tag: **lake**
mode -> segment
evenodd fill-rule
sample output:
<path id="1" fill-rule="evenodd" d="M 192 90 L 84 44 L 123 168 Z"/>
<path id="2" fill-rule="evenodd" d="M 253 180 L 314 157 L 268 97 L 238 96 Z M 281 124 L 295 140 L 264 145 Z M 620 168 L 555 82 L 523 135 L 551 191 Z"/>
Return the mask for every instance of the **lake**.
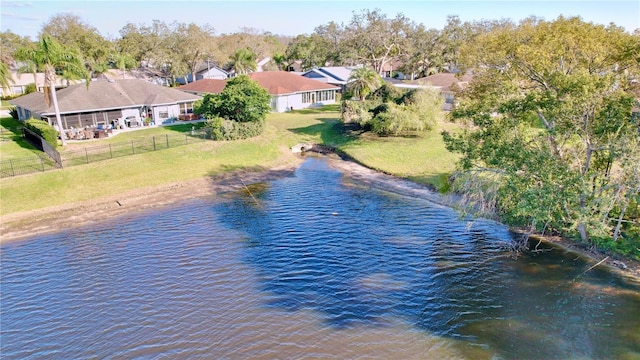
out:
<path id="1" fill-rule="evenodd" d="M 235 359 L 640 359 L 640 285 L 632 280 L 594 266 L 594 262 L 553 246 L 541 244 L 536 252 L 512 253 L 509 248 L 518 235 L 499 223 L 480 219 L 464 219 L 454 210 L 430 201 L 434 197 L 426 189 L 409 191 L 392 183 L 379 187 L 361 181 L 333 168 L 327 158 L 310 156 L 291 177 L 248 186 L 245 190 L 213 198 L 191 200 L 164 209 L 145 212 L 1 246 L 0 341 L 2 359 L 163 359 L 186 358 Z"/>

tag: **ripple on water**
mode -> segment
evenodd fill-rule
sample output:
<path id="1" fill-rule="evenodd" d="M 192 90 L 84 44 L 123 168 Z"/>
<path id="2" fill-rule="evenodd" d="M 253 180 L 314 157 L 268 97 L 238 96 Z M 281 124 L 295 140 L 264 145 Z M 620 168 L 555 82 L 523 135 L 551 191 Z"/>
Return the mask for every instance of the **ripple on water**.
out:
<path id="1" fill-rule="evenodd" d="M 513 237 L 504 227 L 486 220 L 462 221 L 452 210 L 429 202 L 420 192 L 387 184 L 384 191 L 351 182 L 345 187 L 341 173 L 330 169 L 322 159 L 310 159 L 291 177 L 254 187 L 259 206 L 247 194 L 237 193 L 218 200 L 195 200 L 166 209 L 136 214 L 109 222 L 1 246 L 0 343 L 3 359 L 44 358 L 320 358 L 329 359 L 374 358 L 534 358 L 631 356 L 639 353 L 636 332 L 628 330 L 640 327 L 639 315 L 631 311 L 640 307 L 637 290 L 605 274 L 590 272 L 570 286 L 566 284 L 588 267 L 571 259 L 547 260 L 538 256 L 511 258 L 504 250 Z"/>

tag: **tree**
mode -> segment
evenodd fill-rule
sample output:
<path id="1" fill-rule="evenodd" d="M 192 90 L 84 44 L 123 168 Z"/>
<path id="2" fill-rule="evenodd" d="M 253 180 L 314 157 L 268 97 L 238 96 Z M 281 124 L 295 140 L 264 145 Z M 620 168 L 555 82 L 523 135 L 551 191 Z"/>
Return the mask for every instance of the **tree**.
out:
<path id="1" fill-rule="evenodd" d="M 63 146 L 66 146 L 66 137 L 62 123 L 57 99 L 55 86 L 56 72 L 59 71 L 68 76 L 85 79 L 87 87 L 90 85 L 89 74 L 84 66 L 81 56 L 76 49 L 66 47 L 48 35 L 44 35 L 39 42 L 37 49 L 25 48 L 19 49 L 16 54 L 16 59 L 30 61 L 38 67 L 44 69 L 45 79 L 45 90 L 44 95 L 46 104 L 53 103 L 56 119 L 58 129 Z"/>
<path id="2" fill-rule="evenodd" d="M 407 51 L 402 55 L 403 63 L 403 71 L 408 74 L 416 74 L 419 78 L 437 73 L 443 69 L 443 61 L 439 43 L 440 33 L 437 29 L 427 29 L 421 24 L 412 30 L 408 37 Z"/>
<path id="3" fill-rule="evenodd" d="M 14 83 L 14 80 L 9 70 L 9 67 L 4 62 L 0 62 L 0 86 L 4 89 L 10 89 L 11 87 L 11 83 Z"/>
<path id="4" fill-rule="evenodd" d="M 287 60 L 285 54 L 279 53 L 274 53 L 273 56 L 273 61 L 279 71 L 286 70 L 288 71 Z"/>
<path id="5" fill-rule="evenodd" d="M 517 26 L 501 26 L 479 37 L 460 53 L 464 64 L 473 65 L 474 77 L 470 87 L 459 96 L 460 105 L 453 113 L 454 118 L 470 126 L 461 134 L 442 133 L 448 148 L 462 154 L 460 169 L 484 184 L 475 191 L 460 189 L 472 198 L 486 200 L 479 207 L 488 204 L 505 220 L 512 224 L 529 227 L 533 230 L 578 236 L 584 242 L 608 243 L 621 240 L 620 231 L 616 229 L 621 223 L 632 224 L 633 220 L 626 218 L 630 204 L 637 204 L 640 192 L 637 170 L 640 160 L 638 152 L 638 125 L 633 123 L 631 113 L 637 94 L 633 94 L 634 81 L 640 72 L 637 56 L 639 38 L 613 26 L 606 27 L 583 22 L 580 18 L 559 18 L 550 22 L 534 18 L 525 19 Z M 627 226 L 626 240 L 640 237 Z"/>
<path id="6" fill-rule="evenodd" d="M 87 24 L 78 16 L 68 13 L 63 13 L 51 17 L 48 22 L 44 24 L 40 32 L 40 36 L 47 35 L 53 38 L 67 48 L 74 48 L 78 49 L 85 62 L 85 66 L 94 74 L 100 74 L 108 69 L 108 61 L 113 48 L 113 44 L 107 40 L 100 34 L 96 28 Z"/>
<path id="7" fill-rule="evenodd" d="M 309 70 L 313 68 L 325 66 L 327 55 L 327 45 L 321 37 L 315 34 L 311 35 L 297 35 L 289 44 L 286 51 L 286 58 L 291 62 L 297 60 L 301 60 L 301 66 L 303 70 Z"/>
<path id="8" fill-rule="evenodd" d="M 120 37 L 117 41 L 118 52 L 122 54 L 130 54 L 140 66 L 153 69 L 159 72 L 165 73 L 169 64 L 171 63 L 171 48 L 170 37 L 172 30 L 170 26 L 163 21 L 153 20 L 151 26 L 139 25 L 139 26 L 129 23 L 120 30 Z"/>
<path id="9" fill-rule="evenodd" d="M 236 74 L 243 75 L 256 70 L 257 66 L 256 60 L 257 56 L 251 49 L 247 48 L 237 50 L 234 55 L 230 57 L 231 63 L 235 70 Z"/>
<path id="10" fill-rule="evenodd" d="M 356 69 L 352 72 L 347 84 L 347 89 L 356 97 L 363 101 L 364 101 L 367 95 L 382 85 L 383 81 L 376 71 L 368 67 L 361 67 Z"/>
<path id="11" fill-rule="evenodd" d="M 383 67 L 391 58 L 400 54 L 405 47 L 407 39 L 406 35 L 410 30 L 413 25 L 404 15 L 398 14 L 394 19 L 389 19 L 378 9 L 373 11 L 365 10 L 360 13 L 354 13 L 351 21 L 344 31 L 349 36 L 345 41 L 348 46 L 356 50 L 357 62 L 369 64 L 380 75 Z"/>
<path id="12" fill-rule="evenodd" d="M 322 66 L 328 65 L 331 66 L 339 66 L 347 64 L 354 64 L 354 60 L 356 57 L 356 50 L 346 46 L 347 35 L 345 31 L 345 26 L 332 21 L 324 25 L 319 26 L 314 29 L 314 34 L 318 36 L 323 42 L 323 47 L 326 53 L 325 56 L 325 62 Z"/>
<path id="13" fill-rule="evenodd" d="M 171 48 L 178 57 L 179 62 L 185 65 L 194 82 L 196 78 L 195 72 L 198 70 L 197 67 L 202 61 L 207 60 L 208 54 L 212 53 L 215 46 L 214 37 L 214 29 L 207 25 L 202 27 L 192 23 L 190 24 L 177 24 L 171 36 Z"/>
<path id="14" fill-rule="evenodd" d="M 252 80 L 246 75 L 240 75 L 228 81 L 223 91 L 219 94 L 212 95 L 208 93 L 195 107 L 194 111 L 208 118 L 220 117 L 237 122 L 259 122 L 264 121 L 267 113 L 271 110 L 269 93 L 256 82 Z"/>

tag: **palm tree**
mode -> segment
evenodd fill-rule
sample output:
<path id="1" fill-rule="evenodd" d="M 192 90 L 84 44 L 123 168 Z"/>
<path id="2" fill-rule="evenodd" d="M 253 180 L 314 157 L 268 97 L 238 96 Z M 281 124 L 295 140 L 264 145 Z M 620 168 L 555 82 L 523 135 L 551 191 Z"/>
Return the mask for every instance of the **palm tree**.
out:
<path id="1" fill-rule="evenodd" d="M 236 51 L 230 58 L 233 66 L 235 70 L 236 74 L 240 75 L 249 73 L 251 71 L 255 71 L 257 67 L 256 61 L 257 55 L 251 50 L 247 48 L 243 48 Z"/>
<path id="2" fill-rule="evenodd" d="M 347 84 L 347 87 L 355 97 L 358 97 L 362 101 L 364 101 L 367 95 L 378 88 L 383 84 L 383 80 L 377 72 L 371 68 L 365 67 L 361 67 L 352 71 Z"/>
<path id="3" fill-rule="evenodd" d="M 279 71 L 283 70 L 287 71 L 286 62 L 287 60 L 285 55 L 280 53 L 274 53 L 273 57 L 273 61 L 276 65 Z"/>
<path id="4" fill-rule="evenodd" d="M 0 86 L 1 88 L 9 90 L 11 87 L 11 83 L 15 82 L 9 70 L 9 69 L 8 65 L 3 62 L 0 62 Z"/>
<path id="5" fill-rule="evenodd" d="M 58 129 L 63 146 L 67 145 L 63 128 L 57 98 L 55 86 L 56 74 L 56 70 L 61 71 L 66 78 L 72 78 L 85 79 L 87 87 L 90 85 L 89 74 L 84 65 L 81 55 L 74 49 L 67 48 L 49 35 L 44 35 L 40 41 L 36 49 L 24 48 L 18 49 L 16 53 L 16 59 L 31 62 L 38 68 L 44 69 L 45 79 L 44 90 L 45 101 L 47 105 L 53 103 Z"/>

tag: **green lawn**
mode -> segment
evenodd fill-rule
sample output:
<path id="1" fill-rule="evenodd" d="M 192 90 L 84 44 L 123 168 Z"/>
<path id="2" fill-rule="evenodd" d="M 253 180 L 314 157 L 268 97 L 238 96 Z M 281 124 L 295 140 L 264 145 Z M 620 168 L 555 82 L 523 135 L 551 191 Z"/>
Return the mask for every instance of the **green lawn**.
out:
<path id="1" fill-rule="evenodd" d="M 29 143 L 23 139 L 18 128 L 22 126 L 20 122 L 10 117 L 0 119 L 0 160 L 4 160 L 20 158 L 31 157 L 41 152 L 35 148 Z"/>
<path id="2" fill-rule="evenodd" d="M 417 138 L 380 138 L 373 136 L 351 136 L 343 132 L 338 111 L 295 111 L 290 113 L 268 114 L 266 131 L 259 137 L 238 141 L 219 142 L 207 141 L 160 151 L 124 157 L 53 171 L 0 180 L 0 215 L 100 197 L 139 188 L 210 176 L 223 172 L 238 169 L 260 169 L 288 163 L 294 159 L 289 147 L 302 142 L 312 142 L 335 146 L 366 166 L 421 182 L 437 185 L 441 174 L 447 174 L 454 169 L 455 156 L 451 155 L 445 150 L 438 130 Z M 68 145 L 63 151 L 74 147 L 96 145 L 106 142 L 118 142 L 137 137 L 148 137 L 170 133 L 190 131 L 192 124 L 181 124 L 182 127 L 155 127 L 121 134 L 112 138 L 84 143 Z"/>

